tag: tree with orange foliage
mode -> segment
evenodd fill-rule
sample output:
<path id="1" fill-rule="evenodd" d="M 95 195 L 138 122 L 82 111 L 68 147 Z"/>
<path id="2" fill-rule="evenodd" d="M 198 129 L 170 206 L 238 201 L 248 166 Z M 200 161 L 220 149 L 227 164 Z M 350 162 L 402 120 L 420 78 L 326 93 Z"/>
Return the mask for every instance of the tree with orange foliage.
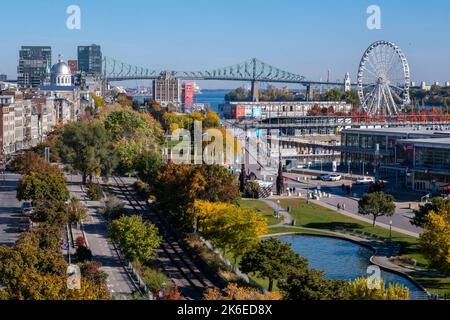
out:
<path id="1" fill-rule="evenodd" d="M 12 171 L 24 175 L 29 175 L 34 172 L 35 173 L 41 173 L 62 174 L 60 170 L 57 166 L 53 165 L 46 161 L 43 157 L 32 151 L 28 151 L 23 154 L 16 157 L 12 162 L 10 167 Z"/>

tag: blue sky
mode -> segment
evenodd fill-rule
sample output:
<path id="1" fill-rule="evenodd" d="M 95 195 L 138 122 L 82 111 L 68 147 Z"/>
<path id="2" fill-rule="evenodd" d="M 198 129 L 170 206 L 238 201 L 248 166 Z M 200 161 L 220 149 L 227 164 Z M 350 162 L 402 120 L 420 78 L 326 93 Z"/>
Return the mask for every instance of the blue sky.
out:
<path id="1" fill-rule="evenodd" d="M 385 0 L 313 0 L 138 0 L 118 1 L 96 0 L 22 0 L 2 3 L 2 30 L 0 57 L 0 72 L 15 78 L 19 46 L 24 45 L 49 45 L 53 46 L 54 60 L 59 52 L 67 59 L 76 58 L 76 46 L 80 44 L 101 44 L 104 55 L 137 65 L 158 69 L 190 70 L 209 69 L 230 65 L 254 57 L 286 70 L 303 75 L 313 80 L 325 79 L 328 68 L 334 80 L 339 79 L 348 71 L 354 76 L 363 52 L 373 41 L 384 39 L 397 43 L 407 55 L 411 68 L 412 80 L 441 81 L 450 81 L 450 1 L 440 0 L 421 1 Z M 380 5 L 382 15 L 382 30 L 368 30 L 366 26 L 367 15 L 366 10 L 370 4 Z M 66 28 L 67 6 L 75 4 L 81 7 L 81 30 L 70 30 Z M 208 83 L 208 87 L 224 87 L 222 83 Z"/>

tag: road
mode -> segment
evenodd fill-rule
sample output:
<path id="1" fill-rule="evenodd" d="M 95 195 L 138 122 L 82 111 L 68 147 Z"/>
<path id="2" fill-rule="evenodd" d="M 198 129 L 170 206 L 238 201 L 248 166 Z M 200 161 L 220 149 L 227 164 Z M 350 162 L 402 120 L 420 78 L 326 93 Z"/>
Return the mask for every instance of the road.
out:
<path id="1" fill-rule="evenodd" d="M 19 230 L 19 226 L 23 220 L 21 213 L 21 203 L 16 198 L 16 189 L 18 182 L 20 179 L 20 175 L 12 174 L 4 174 L 0 173 L 0 245 L 5 245 L 12 246 L 18 239 L 20 233 Z"/>
<path id="2" fill-rule="evenodd" d="M 123 294 L 127 295 L 137 290 L 136 289 L 123 265 L 108 236 L 106 223 L 98 211 L 102 206 L 100 202 L 88 201 L 84 190 L 81 186 L 81 176 L 68 176 L 68 187 L 71 195 L 80 198 L 89 210 L 89 216 L 84 222 L 84 227 L 87 243 L 92 252 L 94 261 L 99 261 L 102 265 L 101 270 L 105 271 L 108 275 L 107 283 L 109 291 L 113 294 L 118 295 Z"/>

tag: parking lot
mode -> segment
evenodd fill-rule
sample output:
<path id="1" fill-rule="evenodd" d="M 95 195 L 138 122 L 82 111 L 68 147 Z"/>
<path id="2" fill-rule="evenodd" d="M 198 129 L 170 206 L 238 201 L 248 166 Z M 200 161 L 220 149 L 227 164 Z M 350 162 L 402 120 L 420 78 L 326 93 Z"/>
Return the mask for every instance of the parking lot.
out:
<path id="1" fill-rule="evenodd" d="M 14 174 L 2 174 L 0 171 L 0 245 L 13 245 L 17 240 L 19 236 L 19 228 L 23 219 L 21 212 L 21 203 L 16 198 L 16 187 L 21 176 Z"/>

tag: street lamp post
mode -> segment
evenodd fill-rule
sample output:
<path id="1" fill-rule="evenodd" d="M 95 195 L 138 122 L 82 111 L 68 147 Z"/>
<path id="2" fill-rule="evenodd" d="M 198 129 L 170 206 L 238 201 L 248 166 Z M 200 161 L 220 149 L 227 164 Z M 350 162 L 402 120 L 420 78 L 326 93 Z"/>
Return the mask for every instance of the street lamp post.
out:
<path id="1" fill-rule="evenodd" d="M 277 217 L 275 218 L 279 219 L 280 217 L 280 200 L 277 200 Z"/>
<path id="2" fill-rule="evenodd" d="M 390 227 L 390 231 L 389 240 L 391 243 L 392 239 L 392 226 L 393 222 L 391 219 L 389 223 Z"/>
<path id="3" fill-rule="evenodd" d="M 307 187 L 306 190 L 306 194 L 307 204 L 309 204 L 309 180 L 307 176 L 306 178 Z"/>
<path id="4" fill-rule="evenodd" d="M 362 175 L 365 176 L 365 163 L 362 159 L 361 161 L 362 165 Z"/>
<path id="5" fill-rule="evenodd" d="M 347 163 L 348 169 L 348 176 L 350 176 L 350 168 L 351 162 L 349 159 Z"/>

